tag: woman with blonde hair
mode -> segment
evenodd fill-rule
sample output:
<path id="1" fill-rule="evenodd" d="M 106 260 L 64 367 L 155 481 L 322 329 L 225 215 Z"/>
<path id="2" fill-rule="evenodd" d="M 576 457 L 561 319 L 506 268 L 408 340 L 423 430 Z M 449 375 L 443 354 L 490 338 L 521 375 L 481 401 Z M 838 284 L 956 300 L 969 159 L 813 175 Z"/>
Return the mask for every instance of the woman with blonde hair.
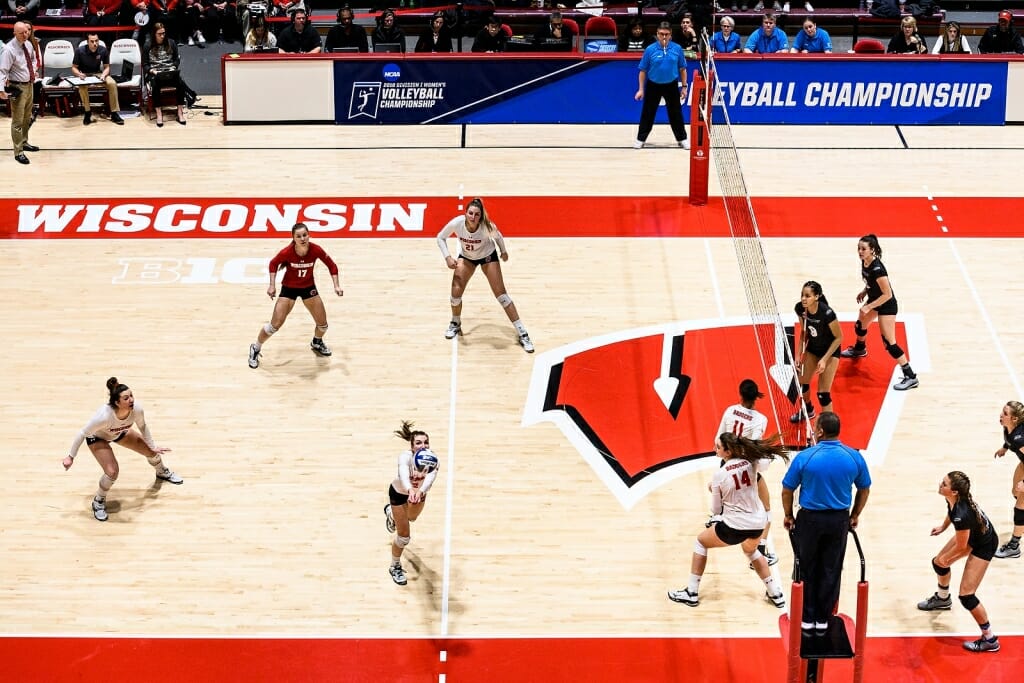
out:
<path id="1" fill-rule="evenodd" d="M 1018 401 L 1008 401 L 1001 410 L 999 421 L 1003 429 L 1003 446 L 995 451 L 995 457 L 1003 457 L 1009 449 L 1019 458 L 1012 476 L 1011 487 L 1011 494 L 1015 499 L 1013 514 L 1013 532 L 1010 540 L 996 551 L 995 558 L 1019 558 L 1021 554 L 1020 549 L 1020 539 L 1024 529 L 1024 404 Z"/>
<path id="2" fill-rule="evenodd" d="M 924 54 L 928 52 L 928 48 L 925 39 L 919 33 L 916 19 L 912 16 L 905 16 L 902 20 L 900 30 L 889 42 L 886 52 L 894 54 Z"/>
<path id="3" fill-rule="evenodd" d="M 452 318 L 444 336 L 447 340 L 461 334 L 462 295 L 469 280 L 478 266 L 483 270 L 493 293 L 511 321 L 518 335 L 518 342 L 527 353 L 534 353 L 534 346 L 504 285 L 500 261 L 508 261 L 508 254 L 503 237 L 497 227 L 489 218 L 481 198 L 474 198 L 469 204 L 464 215 L 455 217 L 445 225 L 437 235 L 437 242 L 448 268 L 454 271 L 452 281 L 450 299 Z M 452 235 L 458 239 L 460 250 L 455 258 L 450 253 L 446 241 Z"/>

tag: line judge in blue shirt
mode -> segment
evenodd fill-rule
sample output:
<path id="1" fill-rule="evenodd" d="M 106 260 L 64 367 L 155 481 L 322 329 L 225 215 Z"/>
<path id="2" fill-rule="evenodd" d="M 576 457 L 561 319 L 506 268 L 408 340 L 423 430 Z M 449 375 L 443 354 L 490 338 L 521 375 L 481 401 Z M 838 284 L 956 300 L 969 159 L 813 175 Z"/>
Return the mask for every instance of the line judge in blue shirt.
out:
<path id="1" fill-rule="evenodd" d="M 817 444 L 803 451 L 792 461 L 783 480 L 782 500 L 784 513 L 784 526 L 795 534 L 796 546 L 805 588 L 801 626 L 804 633 L 822 635 L 827 632 L 829 618 L 839 598 L 841 576 L 849 530 L 856 528 L 869 494 L 871 480 L 867 465 L 861 453 L 839 442 L 840 420 L 835 412 L 825 412 L 819 418 L 816 428 Z M 799 503 L 801 508 L 797 519 L 793 517 L 794 492 L 798 487 L 800 491 Z M 852 486 L 857 488 L 856 496 L 852 496 Z"/>
<path id="2" fill-rule="evenodd" d="M 762 27 L 754 31 L 748 38 L 744 48 L 744 53 L 758 53 L 765 54 L 783 52 L 788 52 L 788 38 L 784 31 L 777 27 L 776 17 L 772 14 L 764 14 L 762 21 Z"/>
<path id="3" fill-rule="evenodd" d="M 643 147 L 652 129 L 659 104 L 664 99 L 671 129 L 678 145 L 686 150 L 690 148 L 683 119 L 681 103 L 686 100 L 687 90 L 686 63 L 683 48 L 671 40 L 672 28 L 668 22 L 661 22 L 656 31 L 656 41 L 645 49 L 638 67 L 638 88 L 634 99 L 643 102 L 638 132 L 633 148 L 639 149 Z"/>
<path id="4" fill-rule="evenodd" d="M 804 19 L 802 30 L 798 32 L 793 41 L 793 45 L 791 49 L 791 53 L 832 53 L 833 50 L 830 35 L 823 29 L 819 29 L 813 19 L 809 16 Z"/>

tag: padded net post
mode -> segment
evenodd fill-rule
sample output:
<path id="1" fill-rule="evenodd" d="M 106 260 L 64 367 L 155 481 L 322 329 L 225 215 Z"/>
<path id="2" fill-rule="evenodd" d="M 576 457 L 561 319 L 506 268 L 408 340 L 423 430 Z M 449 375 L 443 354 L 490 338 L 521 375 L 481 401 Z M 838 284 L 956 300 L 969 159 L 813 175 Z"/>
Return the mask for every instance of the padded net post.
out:
<path id="1" fill-rule="evenodd" d="M 711 85 L 711 81 L 704 78 L 699 70 L 695 70 L 691 84 L 691 110 L 690 143 L 689 204 L 699 206 L 707 205 L 708 200 L 708 188 L 710 164 Z"/>

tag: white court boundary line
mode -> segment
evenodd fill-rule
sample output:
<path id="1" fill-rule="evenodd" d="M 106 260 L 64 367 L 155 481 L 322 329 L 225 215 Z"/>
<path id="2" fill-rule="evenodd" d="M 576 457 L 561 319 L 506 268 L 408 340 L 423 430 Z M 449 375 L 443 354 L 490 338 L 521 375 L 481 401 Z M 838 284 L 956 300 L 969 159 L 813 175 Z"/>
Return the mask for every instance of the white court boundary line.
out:
<path id="1" fill-rule="evenodd" d="M 980 313 L 998 354 L 1008 372 L 1016 394 L 1018 398 L 1024 397 L 1019 378 L 1006 353 L 997 331 L 968 270 L 955 245 L 954 238 L 950 237 L 947 242 L 963 278 Z M 949 230 L 942 216 L 939 212 L 940 208 L 927 185 L 923 186 L 925 197 L 929 202 L 942 234 L 948 234 Z"/>

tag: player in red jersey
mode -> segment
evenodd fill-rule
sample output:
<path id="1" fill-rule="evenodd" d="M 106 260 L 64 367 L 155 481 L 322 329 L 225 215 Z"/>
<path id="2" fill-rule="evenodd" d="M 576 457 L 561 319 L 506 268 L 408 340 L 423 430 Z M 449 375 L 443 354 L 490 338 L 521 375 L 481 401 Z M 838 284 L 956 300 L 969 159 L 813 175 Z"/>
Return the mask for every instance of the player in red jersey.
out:
<path id="1" fill-rule="evenodd" d="M 257 341 L 250 346 L 248 366 L 257 369 L 262 346 L 284 323 L 294 306 L 297 298 L 301 298 L 314 319 L 316 326 L 310 346 L 312 350 L 323 356 L 330 356 L 331 352 L 322 339 L 328 328 L 325 308 L 314 281 L 314 266 L 318 259 L 324 263 L 330 272 L 336 294 L 341 297 L 343 293 L 339 280 L 339 268 L 322 247 L 310 242 L 308 227 L 303 223 L 296 223 L 292 229 L 292 241 L 273 258 L 269 265 L 270 282 L 266 293 L 274 300 L 276 293 L 276 278 L 278 270 L 285 269 L 280 295 L 277 299 L 271 320 L 259 330 Z"/>

